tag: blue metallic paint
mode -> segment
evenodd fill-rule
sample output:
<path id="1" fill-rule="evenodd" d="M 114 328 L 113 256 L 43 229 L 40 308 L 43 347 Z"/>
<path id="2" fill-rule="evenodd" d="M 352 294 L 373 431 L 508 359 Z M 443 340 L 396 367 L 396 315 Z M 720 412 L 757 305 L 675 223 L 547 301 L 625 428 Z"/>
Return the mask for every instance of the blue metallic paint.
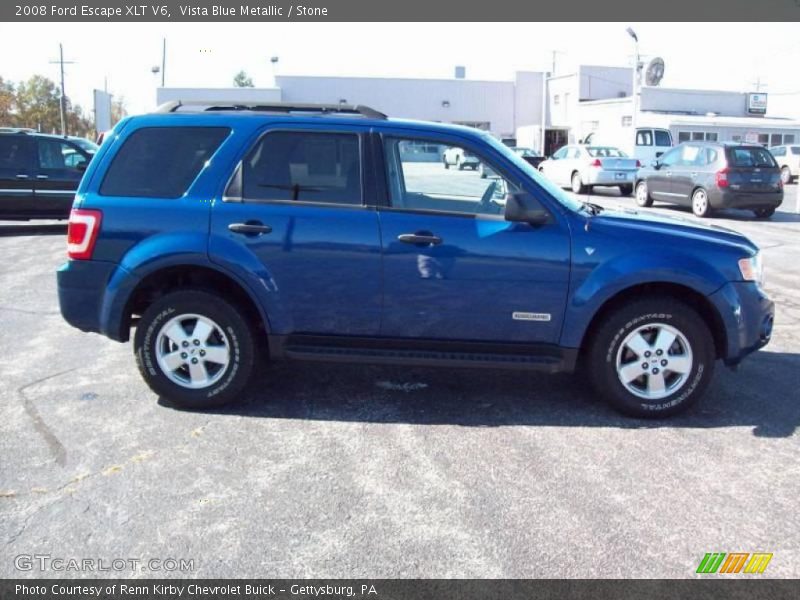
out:
<path id="1" fill-rule="evenodd" d="M 71 261 L 57 273 L 63 315 L 74 325 L 119 339 L 129 297 L 143 277 L 169 266 L 193 265 L 216 269 L 243 287 L 264 315 L 271 333 L 371 335 L 550 343 L 577 349 L 595 313 L 610 297 L 634 285 L 652 282 L 678 283 L 710 298 L 729 334 L 724 356 L 732 362 L 763 344 L 759 337 L 763 320 L 774 308 L 756 285 L 740 282 L 736 261 L 757 251 L 747 239 L 731 232 L 627 213 L 604 212 L 596 216 L 575 212 L 554 198 L 552 188 L 499 152 L 480 132 L 454 126 L 345 118 L 269 116 L 246 114 L 176 114 L 142 116 L 123 120 L 93 160 L 79 188 L 75 205 L 103 210 L 102 229 L 92 261 Z M 551 224 L 537 227 L 507 223 L 499 219 L 427 214 L 387 209 L 384 185 L 369 168 L 365 174 L 366 207 L 340 207 L 286 203 L 238 203 L 221 201 L 230 173 L 252 143 L 268 128 L 335 129 L 451 140 L 488 158 L 504 175 L 534 196 L 551 215 Z M 99 197 L 100 177 L 127 136 L 140 127 L 226 125 L 233 130 L 181 199 Z M 396 242 L 397 235 L 427 229 L 444 237 L 444 245 L 425 249 Z M 227 231 L 228 224 L 255 218 L 273 227 L 271 234 L 252 238 Z M 512 311 L 551 313 L 550 323 L 511 320 Z"/>

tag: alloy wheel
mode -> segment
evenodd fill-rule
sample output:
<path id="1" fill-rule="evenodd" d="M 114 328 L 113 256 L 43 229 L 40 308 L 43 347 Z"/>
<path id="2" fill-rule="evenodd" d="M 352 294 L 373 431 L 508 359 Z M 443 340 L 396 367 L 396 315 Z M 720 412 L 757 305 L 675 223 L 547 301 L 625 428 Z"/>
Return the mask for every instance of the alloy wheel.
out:
<path id="1" fill-rule="evenodd" d="M 215 322 L 207 317 L 196 314 L 182 314 L 171 319 L 162 326 L 156 337 L 156 358 L 158 365 L 166 377 L 175 384 L 190 389 L 200 389 L 214 385 L 224 374 L 231 357 L 231 353 L 228 339 L 221 327 Z"/>

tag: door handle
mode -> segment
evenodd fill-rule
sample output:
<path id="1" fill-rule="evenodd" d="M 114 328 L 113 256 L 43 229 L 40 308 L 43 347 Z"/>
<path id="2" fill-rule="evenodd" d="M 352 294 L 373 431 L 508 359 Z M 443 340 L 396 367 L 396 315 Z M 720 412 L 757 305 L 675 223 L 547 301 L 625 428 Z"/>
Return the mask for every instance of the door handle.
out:
<path id="1" fill-rule="evenodd" d="M 397 238 L 400 242 L 417 245 L 438 245 L 442 243 L 442 238 L 427 232 L 419 232 L 412 234 L 400 234 Z"/>
<path id="2" fill-rule="evenodd" d="M 29 178 L 29 176 L 25 174 L 17 174 L 15 178 L 24 180 Z"/>
<path id="3" fill-rule="evenodd" d="M 48 175 L 38 174 L 40 175 L 36 175 L 36 179 L 40 180 L 44 180 L 48 179 Z"/>
<path id="4" fill-rule="evenodd" d="M 672 176 L 672 172 L 671 171 L 667 171 L 665 174 L 666 177 L 670 177 Z"/>
<path id="5" fill-rule="evenodd" d="M 691 177 L 696 177 L 698 173 L 696 172 L 692 172 L 691 175 Z"/>
<path id="6" fill-rule="evenodd" d="M 273 232 L 272 231 L 272 227 L 257 221 L 250 221 L 243 223 L 233 223 L 228 225 L 229 230 L 234 233 L 239 233 L 249 235 L 259 235 Z"/>

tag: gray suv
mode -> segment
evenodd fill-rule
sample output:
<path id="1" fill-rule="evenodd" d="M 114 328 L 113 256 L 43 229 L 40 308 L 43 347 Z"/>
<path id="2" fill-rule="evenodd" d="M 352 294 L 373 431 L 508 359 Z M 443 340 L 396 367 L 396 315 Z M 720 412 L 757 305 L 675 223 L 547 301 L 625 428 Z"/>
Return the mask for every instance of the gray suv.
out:
<path id="1" fill-rule="evenodd" d="M 702 217 L 709 216 L 714 209 L 733 208 L 752 210 L 757 218 L 770 218 L 783 201 L 783 184 L 781 180 L 779 167 L 769 150 L 761 146 L 726 142 L 687 142 L 674 148 L 640 170 L 637 176 L 635 199 L 638 205 L 644 207 L 651 206 L 654 201 L 673 203 L 691 207 L 695 215 Z"/>

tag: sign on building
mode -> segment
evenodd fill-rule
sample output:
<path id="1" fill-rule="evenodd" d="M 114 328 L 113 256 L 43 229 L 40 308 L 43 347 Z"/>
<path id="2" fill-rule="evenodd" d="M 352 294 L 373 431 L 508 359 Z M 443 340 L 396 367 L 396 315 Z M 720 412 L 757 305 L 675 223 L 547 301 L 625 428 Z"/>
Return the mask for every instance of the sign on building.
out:
<path id="1" fill-rule="evenodd" d="M 111 129 L 111 117 L 112 95 L 103 91 L 94 89 L 94 96 L 95 128 L 98 134 L 107 131 Z"/>
<path id="2" fill-rule="evenodd" d="M 747 112 L 750 114 L 765 115 L 767 108 L 767 93 L 747 93 Z"/>

